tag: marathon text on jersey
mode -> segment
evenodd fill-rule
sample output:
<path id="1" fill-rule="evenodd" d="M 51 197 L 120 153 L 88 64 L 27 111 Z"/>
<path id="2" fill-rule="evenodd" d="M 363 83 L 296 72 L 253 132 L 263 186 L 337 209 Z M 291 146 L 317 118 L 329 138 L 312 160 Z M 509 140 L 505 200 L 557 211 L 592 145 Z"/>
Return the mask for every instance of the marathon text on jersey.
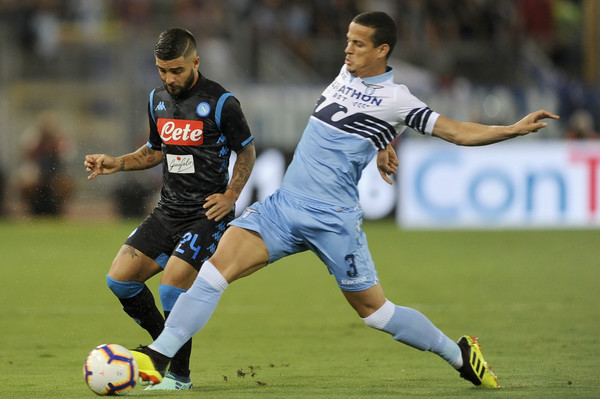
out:
<path id="1" fill-rule="evenodd" d="M 353 87 L 344 85 L 334 82 L 331 86 L 334 91 L 333 97 L 341 101 L 352 100 L 357 100 L 361 103 L 366 105 L 370 105 L 381 106 L 382 102 L 382 99 L 372 95 L 376 89 L 383 88 L 383 86 L 377 85 L 368 84 L 363 82 L 367 89 L 365 93 Z M 355 106 L 359 103 L 355 102 Z"/>
<path id="2" fill-rule="evenodd" d="M 157 122 L 157 127 L 163 143 L 170 145 L 195 146 L 203 144 L 203 121 L 172 119 L 159 118 Z"/>

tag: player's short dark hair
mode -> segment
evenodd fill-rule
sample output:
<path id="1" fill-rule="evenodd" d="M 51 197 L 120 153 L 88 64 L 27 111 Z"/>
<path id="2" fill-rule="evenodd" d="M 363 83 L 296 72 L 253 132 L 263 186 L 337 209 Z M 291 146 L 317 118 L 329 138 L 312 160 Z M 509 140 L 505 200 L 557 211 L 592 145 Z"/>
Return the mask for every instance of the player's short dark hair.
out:
<path id="1" fill-rule="evenodd" d="M 185 29 L 181 28 L 171 28 L 162 32 L 159 36 L 154 49 L 154 54 L 157 59 L 164 60 L 172 60 L 182 56 L 187 57 L 193 54 L 196 50 L 196 42 L 192 33 Z"/>
<path id="2" fill-rule="evenodd" d="M 389 15 L 384 12 L 377 12 L 368 12 L 357 15 L 352 21 L 357 24 L 373 28 L 374 32 L 372 39 L 374 46 L 377 47 L 383 44 L 389 44 L 390 49 L 387 55 L 388 59 L 397 42 L 397 31 L 395 22 Z"/>

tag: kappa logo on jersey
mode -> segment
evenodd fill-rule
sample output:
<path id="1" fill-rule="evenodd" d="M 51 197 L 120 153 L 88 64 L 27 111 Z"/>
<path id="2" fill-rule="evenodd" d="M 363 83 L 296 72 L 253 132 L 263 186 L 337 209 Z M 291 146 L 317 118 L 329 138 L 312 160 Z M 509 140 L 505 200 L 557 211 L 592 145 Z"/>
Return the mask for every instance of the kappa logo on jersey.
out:
<path id="1" fill-rule="evenodd" d="M 166 107 L 163 101 L 160 101 L 158 105 L 155 107 L 155 111 L 165 111 L 166 109 Z"/>
<path id="2" fill-rule="evenodd" d="M 203 121 L 158 118 L 157 125 L 159 134 L 164 144 L 169 145 L 194 146 L 203 144 Z"/>

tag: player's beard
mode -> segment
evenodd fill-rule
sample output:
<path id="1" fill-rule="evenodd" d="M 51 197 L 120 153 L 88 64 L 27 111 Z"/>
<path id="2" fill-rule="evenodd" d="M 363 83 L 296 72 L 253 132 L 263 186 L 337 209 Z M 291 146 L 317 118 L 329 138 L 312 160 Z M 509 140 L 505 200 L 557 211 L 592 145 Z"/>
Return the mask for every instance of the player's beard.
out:
<path id="1" fill-rule="evenodd" d="M 173 85 L 169 85 L 164 82 L 162 83 L 166 89 L 172 97 L 176 98 L 180 96 L 185 92 L 189 90 L 193 85 L 195 76 L 195 72 L 193 69 L 190 74 L 181 86 Z"/>

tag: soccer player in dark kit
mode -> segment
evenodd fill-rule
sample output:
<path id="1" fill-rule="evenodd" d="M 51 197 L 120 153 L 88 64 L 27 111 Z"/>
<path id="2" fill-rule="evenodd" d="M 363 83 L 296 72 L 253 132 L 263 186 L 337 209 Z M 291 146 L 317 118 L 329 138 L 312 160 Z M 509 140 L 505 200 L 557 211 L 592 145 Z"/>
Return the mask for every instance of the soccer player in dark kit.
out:
<path id="1" fill-rule="evenodd" d="M 148 108 L 150 130 L 148 142 L 135 152 L 117 157 L 101 154 L 86 155 L 84 163 L 90 179 L 115 172 L 147 169 L 162 163 L 163 175 L 160 199 L 154 210 L 127 239 L 116 256 L 106 277 L 108 286 L 122 304 L 124 311 L 155 338 L 162 332 L 164 323 L 179 295 L 190 288 L 202 265 L 213 253 L 228 224 L 234 217 L 234 205 L 249 177 L 255 161 L 255 150 L 251 133 L 238 100 L 219 84 L 206 78 L 198 71 L 199 63 L 194 36 L 186 29 L 172 28 L 161 33 L 154 49 L 157 68 L 163 84 L 150 92 Z M 192 388 L 189 366 L 191 339 L 178 351 L 162 384 L 152 385 L 146 389 L 179 390 Z M 145 283 L 150 278 L 163 270 L 158 291 L 165 316 L 157 309 L 153 295 Z M 228 170 L 231 150 L 237 154 L 231 179 Z"/>

